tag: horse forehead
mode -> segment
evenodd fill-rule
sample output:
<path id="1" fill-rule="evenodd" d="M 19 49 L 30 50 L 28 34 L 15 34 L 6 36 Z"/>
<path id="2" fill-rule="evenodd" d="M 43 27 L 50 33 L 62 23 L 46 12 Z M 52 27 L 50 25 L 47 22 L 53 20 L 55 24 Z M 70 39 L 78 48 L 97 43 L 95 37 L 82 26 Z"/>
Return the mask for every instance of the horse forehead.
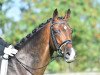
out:
<path id="1" fill-rule="evenodd" d="M 69 31 L 71 28 L 68 24 L 68 22 L 62 19 L 59 19 L 53 23 L 55 24 L 54 27 L 60 29 L 58 28 L 62 29 L 62 28 L 66 30 L 68 29 Z"/>
<path id="2" fill-rule="evenodd" d="M 56 22 L 61 23 L 66 23 L 66 21 L 62 19 L 60 19 Z"/>
<path id="3" fill-rule="evenodd" d="M 62 29 L 60 30 L 64 29 L 63 30 L 71 31 L 71 27 L 68 25 L 66 24 L 68 23 L 63 23 L 59 24 L 58 25 L 56 24 L 54 25 L 54 29 Z"/>
<path id="4" fill-rule="evenodd" d="M 64 27 L 65 31 L 67 28 L 68 27 L 64 25 L 63 29 Z"/>
<path id="5" fill-rule="evenodd" d="M 66 30 L 71 30 L 71 27 L 68 25 L 66 24 L 68 23 L 64 23 L 63 25 L 63 23 L 59 26 L 62 28 Z"/>

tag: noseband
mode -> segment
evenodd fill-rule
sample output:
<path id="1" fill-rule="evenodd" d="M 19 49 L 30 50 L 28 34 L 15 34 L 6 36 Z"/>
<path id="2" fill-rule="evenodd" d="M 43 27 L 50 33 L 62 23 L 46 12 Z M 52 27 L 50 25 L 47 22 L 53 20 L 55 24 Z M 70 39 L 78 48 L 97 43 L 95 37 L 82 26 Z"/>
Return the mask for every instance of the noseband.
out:
<path id="1" fill-rule="evenodd" d="M 64 43 L 63 41 L 61 45 L 59 45 L 55 37 L 54 30 L 53 29 L 53 25 L 56 24 L 64 24 L 62 23 L 53 23 L 50 28 L 50 29 L 52 40 L 56 49 L 57 49 L 59 55 L 63 56 L 63 54 L 62 49 L 61 49 L 63 45 L 68 44 L 72 44 L 72 41 L 70 40 L 65 40 Z"/>

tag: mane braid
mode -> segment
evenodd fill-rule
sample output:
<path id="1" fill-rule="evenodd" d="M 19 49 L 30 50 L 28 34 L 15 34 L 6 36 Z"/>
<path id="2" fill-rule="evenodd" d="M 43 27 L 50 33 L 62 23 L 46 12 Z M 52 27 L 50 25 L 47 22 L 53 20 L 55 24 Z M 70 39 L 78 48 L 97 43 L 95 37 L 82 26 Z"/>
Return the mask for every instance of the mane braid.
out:
<path id="1" fill-rule="evenodd" d="M 33 36 L 36 32 L 42 28 L 49 22 L 53 19 L 51 18 L 50 18 L 44 23 L 42 23 L 38 26 L 40 27 L 38 27 L 31 31 L 33 32 L 30 33 L 25 37 L 20 40 L 14 47 L 16 48 L 14 49 L 18 49 L 18 50 L 22 48 Z"/>

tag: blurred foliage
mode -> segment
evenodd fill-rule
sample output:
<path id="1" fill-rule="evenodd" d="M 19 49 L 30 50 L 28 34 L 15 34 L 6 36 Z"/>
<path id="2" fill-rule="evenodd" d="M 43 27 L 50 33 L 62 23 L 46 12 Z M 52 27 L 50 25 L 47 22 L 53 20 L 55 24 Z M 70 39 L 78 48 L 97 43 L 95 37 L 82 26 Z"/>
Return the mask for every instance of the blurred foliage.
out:
<path id="1" fill-rule="evenodd" d="M 73 28 L 73 46 L 76 50 L 77 54 L 75 62 L 71 63 L 71 71 L 100 71 L 100 33 L 100 12 L 100 1 L 98 0 L 52 0 L 19 0 L 20 2 L 20 6 L 18 7 L 21 13 L 20 14 L 20 20 L 16 21 L 15 22 L 14 17 L 7 17 L 6 15 L 11 8 L 15 7 L 15 3 L 14 0 L 1 0 L 0 3 L 0 30 L 2 30 L 2 34 L 1 36 L 8 42 L 14 44 L 29 33 L 40 24 L 45 22 L 47 19 L 51 18 L 54 10 L 55 9 L 57 8 L 59 12 L 59 16 L 64 15 L 67 9 L 70 8 L 71 10 L 71 17 L 69 21 L 70 26 Z M 55 61 L 50 64 L 47 69 L 48 69 L 49 72 L 57 72 L 61 71 L 62 72 L 66 70 L 69 71 L 68 64 L 66 64 L 64 60 L 58 60 L 60 61 Z M 3 7 L 7 7 L 4 9 L 3 11 Z M 11 15 L 13 13 L 12 11 Z"/>

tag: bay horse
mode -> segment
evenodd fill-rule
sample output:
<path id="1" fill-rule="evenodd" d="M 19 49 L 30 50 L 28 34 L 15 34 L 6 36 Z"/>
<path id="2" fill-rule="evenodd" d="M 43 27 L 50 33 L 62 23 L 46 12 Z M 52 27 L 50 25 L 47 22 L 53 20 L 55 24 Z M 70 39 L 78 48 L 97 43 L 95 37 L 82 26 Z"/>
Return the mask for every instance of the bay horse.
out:
<path id="1" fill-rule="evenodd" d="M 19 42 L 14 46 L 15 48 L 19 50 L 17 54 L 13 57 L 9 58 L 9 62 L 7 75 L 43 75 L 47 65 L 50 61 L 52 58 L 54 51 L 57 51 L 58 55 L 61 55 L 66 61 L 67 62 L 72 62 L 74 60 L 75 56 L 75 51 L 73 47 L 72 46 L 72 29 L 68 24 L 68 20 L 70 17 L 70 13 L 71 13 L 70 9 L 66 10 L 68 11 L 66 12 L 64 17 L 58 17 L 58 12 L 56 8 L 53 13 L 53 17 L 49 19 L 48 19 L 46 23 L 42 23 L 39 27 L 34 30 Z"/>

